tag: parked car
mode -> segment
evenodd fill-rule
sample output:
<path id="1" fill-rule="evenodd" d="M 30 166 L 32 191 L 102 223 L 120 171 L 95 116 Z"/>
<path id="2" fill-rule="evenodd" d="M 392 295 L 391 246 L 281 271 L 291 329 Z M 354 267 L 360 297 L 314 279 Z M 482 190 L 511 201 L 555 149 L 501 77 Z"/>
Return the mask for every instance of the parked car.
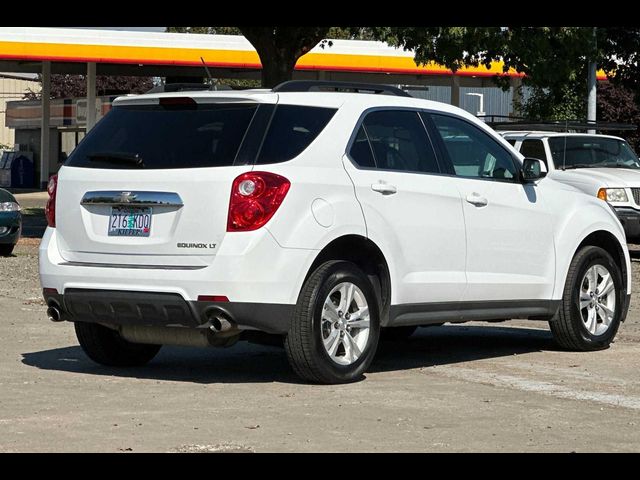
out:
<path id="1" fill-rule="evenodd" d="M 20 237 L 21 232 L 22 220 L 20 210 L 20 206 L 14 196 L 7 190 L 0 188 L 0 256 L 10 256 L 14 248 Z"/>
<path id="2" fill-rule="evenodd" d="M 502 132 L 503 137 L 526 157 L 540 158 L 548 168 L 549 177 L 577 188 L 588 194 L 609 202 L 614 208 L 624 228 L 629 243 L 640 243 L 640 159 L 625 140 L 619 137 L 605 135 L 527 131 L 529 132 Z"/>
<path id="3" fill-rule="evenodd" d="M 261 332 L 282 337 L 291 367 L 304 379 L 324 384 L 356 381 L 366 372 L 375 354 L 381 329 L 410 334 L 418 326 L 451 322 L 521 318 L 548 320 L 555 339 L 563 348 L 586 351 L 607 348 L 627 313 L 631 289 L 630 263 L 623 228 L 607 203 L 546 177 L 541 160 L 525 159 L 492 129 L 457 107 L 414 98 L 391 87 L 318 82 L 287 82 L 269 91 L 178 92 L 122 97 L 71 154 L 49 186 L 48 227 L 40 246 L 40 277 L 50 319 L 73 321 L 80 345 L 91 359 L 103 365 L 128 366 L 148 363 L 164 344 L 226 346 Z"/>

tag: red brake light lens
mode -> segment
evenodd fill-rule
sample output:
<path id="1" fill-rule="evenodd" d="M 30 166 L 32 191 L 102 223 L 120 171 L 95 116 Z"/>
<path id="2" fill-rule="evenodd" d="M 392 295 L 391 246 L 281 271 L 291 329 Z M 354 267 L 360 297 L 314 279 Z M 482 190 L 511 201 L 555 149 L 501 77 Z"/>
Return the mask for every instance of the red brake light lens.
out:
<path id="1" fill-rule="evenodd" d="M 282 203 L 291 185 L 287 179 L 279 175 L 267 172 L 250 172 L 241 175 L 235 179 L 233 183 L 229 207 L 227 231 L 252 231 L 260 228 L 270 220 Z"/>
<path id="2" fill-rule="evenodd" d="M 47 221 L 48 226 L 55 228 L 56 226 L 56 213 L 55 208 L 57 191 L 57 187 L 58 175 L 53 175 L 50 179 L 47 187 L 47 191 L 49 196 L 47 203 L 45 207 L 45 214 Z"/>

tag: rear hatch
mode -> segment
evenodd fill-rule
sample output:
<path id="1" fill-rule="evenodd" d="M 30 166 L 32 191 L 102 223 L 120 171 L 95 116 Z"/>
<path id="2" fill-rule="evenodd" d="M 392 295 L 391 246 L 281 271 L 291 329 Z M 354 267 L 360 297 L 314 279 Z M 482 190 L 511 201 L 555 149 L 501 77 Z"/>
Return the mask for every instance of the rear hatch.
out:
<path id="1" fill-rule="evenodd" d="M 189 94 L 185 93 L 119 98 L 112 110 L 87 136 L 69 157 L 59 172 L 56 206 L 56 229 L 60 252 L 65 261 L 91 264 L 192 267 L 205 266 L 211 263 L 226 233 L 228 207 L 232 182 L 239 175 L 252 169 L 252 162 L 278 97 L 270 93 Z"/>

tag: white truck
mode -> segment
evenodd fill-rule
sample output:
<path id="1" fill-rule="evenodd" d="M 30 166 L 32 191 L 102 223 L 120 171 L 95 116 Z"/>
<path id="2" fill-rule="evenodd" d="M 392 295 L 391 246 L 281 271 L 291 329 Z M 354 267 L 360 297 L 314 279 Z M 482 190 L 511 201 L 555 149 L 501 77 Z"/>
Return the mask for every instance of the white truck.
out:
<path id="1" fill-rule="evenodd" d="M 549 178 L 565 183 L 608 202 L 615 210 L 623 226 L 629 243 L 640 243 L 640 160 L 628 143 L 620 137 L 596 134 L 565 133 L 538 131 L 505 131 L 499 133 L 525 157 L 538 158 L 546 164 Z"/>

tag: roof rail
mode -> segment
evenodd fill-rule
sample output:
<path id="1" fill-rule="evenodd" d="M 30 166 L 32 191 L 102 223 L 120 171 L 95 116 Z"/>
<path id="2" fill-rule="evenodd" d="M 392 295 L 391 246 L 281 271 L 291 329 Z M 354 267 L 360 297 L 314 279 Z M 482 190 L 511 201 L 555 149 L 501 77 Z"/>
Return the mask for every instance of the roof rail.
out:
<path id="1" fill-rule="evenodd" d="M 604 131 L 626 131 L 637 130 L 637 125 L 621 123 L 613 122 L 604 122 L 577 120 L 561 120 L 547 121 L 529 120 L 523 117 L 512 117 L 501 115 L 487 115 L 478 117 L 484 119 L 486 124 L 497 130 L 524 131 L 530 130 L 558 132 L 581 131 L 593 130 Z M 496 119 L 508 119 L 505 121 L 496 121 Z"/>
<path id="2" fill-rule="evenodd" d="M 387 85 L 352 82 L 328 81 L 304 80 L 285 81 L 273 88 L 272 92 L 300 92 L 327 91 L 351 93 L 368 93 L 390 95 L 408 97 L 412 97 L 408 93 L 396 87 Z"/>
<path id="3" fill-rule="evenodd" d="M 170 84 L 165 84 L 154 87 L 145 93 L 147 94 L 190 91 L 198 91 L 209 90 L 213 91 L 222 90 L 231 90 L 231 87 L 224 85 L 212 85 L 200 83 L 168 83 Z"/>

